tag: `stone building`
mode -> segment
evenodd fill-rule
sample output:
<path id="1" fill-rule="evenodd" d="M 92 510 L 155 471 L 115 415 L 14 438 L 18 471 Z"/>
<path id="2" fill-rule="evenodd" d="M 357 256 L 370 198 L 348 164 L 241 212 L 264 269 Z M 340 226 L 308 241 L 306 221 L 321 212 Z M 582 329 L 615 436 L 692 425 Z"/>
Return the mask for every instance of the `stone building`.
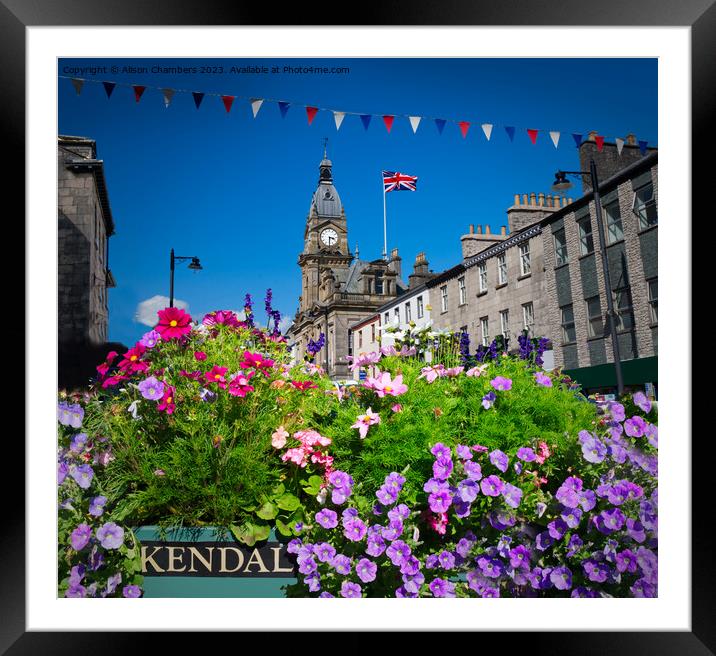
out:
<path id="1" fill-rule="evenodd" d="M 349 327 L 372 315 L 378 307 L 405 291 L 408 287 L 401 278 L 401 259 L 396 248 L 388 259 L 361 260 L 357 248 L 353 254 L 349 250 L 347 217 L 338 192 L 333 183 L 332 162 L 325 155 L 319 166 L 319 181 L 311 202 L 304 230 L 304 248 L 298 259 L 302 280 L 302 292 L 299 298 L 299 307 L 287 336 L 293 343 L 296 361 L 304 359 L 309 341 L 318 339 L 320 333 L 324 333 L 326 342 L 317 359 L 331 377 L 341 379 L 350 377 L 346 356 L 353 351 L 352 337 L 349 332 Z"/>
<path id="2" fill-rule="evenodd" d="M 109 238 L 115 230 L 106 184 L 103 161 L 98 159 L 95 141 L 86 137 L 58 136 L 58 143 L 58 355 L 59 387 L 66 388 L 86 384 L 88 378 L 96 374 L 95 367 L 105 356 L 108 337 L 108 290 L 116 285 L 109 267 Z"/>
<path id="3" fill-rule="evenodd" d="M 631 138 L 623 148 L 622 155 L 629 164 L 615 171 L 613 164 L 617 157 L 617 144 L 604 144 L 601 154 L 590 140 L 580 148 L 581 170 L 589 170 L 589 159 L 594 159 L 598 172 L 607 258 L 617 322 L 617 335 L 625 387 L 643 387 L 648 383 L 657 385 L 658 317 L 658 154 L 654 148 L 644 156 Z M 550 334 L 555 346 L 555 362 L 590 390 L 611 390 L 616 384 L 612 343 L 609 328 L 604 275 L 593 193 L 589 183 L 582 197 L 542 221 L 545 258 L 546 297 L 550 300 Z"/>

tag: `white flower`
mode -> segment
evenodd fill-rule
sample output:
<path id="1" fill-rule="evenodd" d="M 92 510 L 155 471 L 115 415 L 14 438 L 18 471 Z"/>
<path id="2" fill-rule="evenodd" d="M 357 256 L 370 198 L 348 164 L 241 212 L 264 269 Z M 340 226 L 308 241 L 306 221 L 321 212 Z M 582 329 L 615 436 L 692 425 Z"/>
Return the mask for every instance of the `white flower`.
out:
<path id="1" fill-rule="evenodd" d="M 132 414 L 132 418 L 135 420 L 141 419 L 141 416 L 137 413 L 137 408 L 140 402 L 139 400 L 134 400 L 129 406 L 127 410 L 129 412 Z"/>
<path id="2" fill-rule="evenodd" d="M 319 504 L 324 505 L 326 501 L 328 491 L 327 487 L 323 487 L 319 492 L 316 498 Z"/>

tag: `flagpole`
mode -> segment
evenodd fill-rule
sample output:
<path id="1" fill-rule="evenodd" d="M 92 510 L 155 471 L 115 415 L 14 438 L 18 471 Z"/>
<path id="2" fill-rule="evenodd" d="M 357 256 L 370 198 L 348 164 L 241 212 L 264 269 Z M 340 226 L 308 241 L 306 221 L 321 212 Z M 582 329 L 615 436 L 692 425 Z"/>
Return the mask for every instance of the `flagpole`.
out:
<path id="1" fill-rule="evenodd" d="M 386 198 L 385 185 L 383 177 L 383 173 L 381 175 L 383 183 L 384 215 L 384 242 L 383 259 L 387 261 L 387 232 L 386 209 Z"/>

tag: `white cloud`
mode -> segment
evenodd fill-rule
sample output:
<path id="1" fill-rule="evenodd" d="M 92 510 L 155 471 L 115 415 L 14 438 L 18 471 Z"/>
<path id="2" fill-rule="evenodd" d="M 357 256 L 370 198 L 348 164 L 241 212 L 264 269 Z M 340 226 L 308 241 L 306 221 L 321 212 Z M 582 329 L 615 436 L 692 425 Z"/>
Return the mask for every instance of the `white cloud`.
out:
<path id="1" fill-rule="evenodd" d="M 291 326 L 292 326 L 294 322 L 293 318 L 285 314 L 280 321 L 279 325 L 279 329 L 282 334 L 285 334 L 286 330 Z"/>
<path id="2" fill-rule="evenodd" d="M 139 303 L 136 308 L 134 321 L 152 327 L 156 325 L 158 321 L 158 317 L 157 312 L 164 309 L 169 306 L 169 298 L 165 296 L 157 295 Z M 175 298 L 174 307 L 187 310 L 189 306 L 187 302 Z"/>

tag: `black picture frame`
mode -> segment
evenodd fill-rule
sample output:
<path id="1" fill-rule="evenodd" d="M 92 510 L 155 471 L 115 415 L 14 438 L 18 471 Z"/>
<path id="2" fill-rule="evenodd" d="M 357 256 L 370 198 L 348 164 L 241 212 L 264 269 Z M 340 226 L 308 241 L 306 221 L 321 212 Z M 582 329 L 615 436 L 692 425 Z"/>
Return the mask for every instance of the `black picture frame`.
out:
<path id="1" fill-rule="evenodd" d="M 354 6 L 360 25 L 527 26 L 690 26 L 692 41 L 692 186 L 694 215 L 707 219 L 703 190 L 711 187 L 706 178 L 711 172 L 712 121 L 716 115 L 716 49 L 716 7 L 713 0 L 682 0 L 677 3 L 665 0 L 574 0 L 568 3 L 508 0 L 480 4 L 466 0 L 447 2 L 414 2 L 407 6 L 394 0 L 389 0 L 373 6 Z M 250 6 L 219 0 L 188 3 L 91 0 L 0 0 L 0 87 L 4 99 L 0 104 L 7 168 L 5 172 L 6 191 L 24 188 L 25 86 L 25 28 L 29 26 L 244 25 L 268 25 L 260 3 Z M 500 644 L 511 652 L 523 651 L 554 654 L 660 654 L 716 654 L 716 610 L 714 606 L 714 558 L 709 536 L 713 511 L 708 488 L 697 493 L 696 483 L 711 480 L 711 457 L 692 457 L 692 571 L 683 573 L 692 579 L 691 632 L 516 632 L 507 639 L 502 634 L 486 634 L 474 648 L 486 649 L 486 639 Z M 149 637 L 159 638 L 162 651 L 193 648 L 198 635 L 158 633 L 137 637 L 125 632 L 25 632 L 25 506 L 21 498 L 11 498 L 6 489 L 0 544 L 0 654 L 41 654 L 140 653 L 151 650 Z M 297 3 L 281 10 L 281 25 L 331 25 L 336 12 L 334 3 L 325 7 Z M 16 463 L 15 472 L 21 475 L 25 452 L 21 440 L 6 439 L 4 454 L 6 462 Z M 691 408 L 684 408 L 684 433 L 666 438 L 683 440 L 686 447 L 691 443 Z M 281 648 L 278 640 L 266 645 L 267 649 Z M 204 644 L 203 649 L 216 649 L 214 641 Z M 705 212 L 696 214 L 702 202 Z M 680 217 L 686 226 L 690 217 Z M 702 437 L 710 440 L 708 428 Z M 678 357 L 692 357 L 681 351 Z"/>

